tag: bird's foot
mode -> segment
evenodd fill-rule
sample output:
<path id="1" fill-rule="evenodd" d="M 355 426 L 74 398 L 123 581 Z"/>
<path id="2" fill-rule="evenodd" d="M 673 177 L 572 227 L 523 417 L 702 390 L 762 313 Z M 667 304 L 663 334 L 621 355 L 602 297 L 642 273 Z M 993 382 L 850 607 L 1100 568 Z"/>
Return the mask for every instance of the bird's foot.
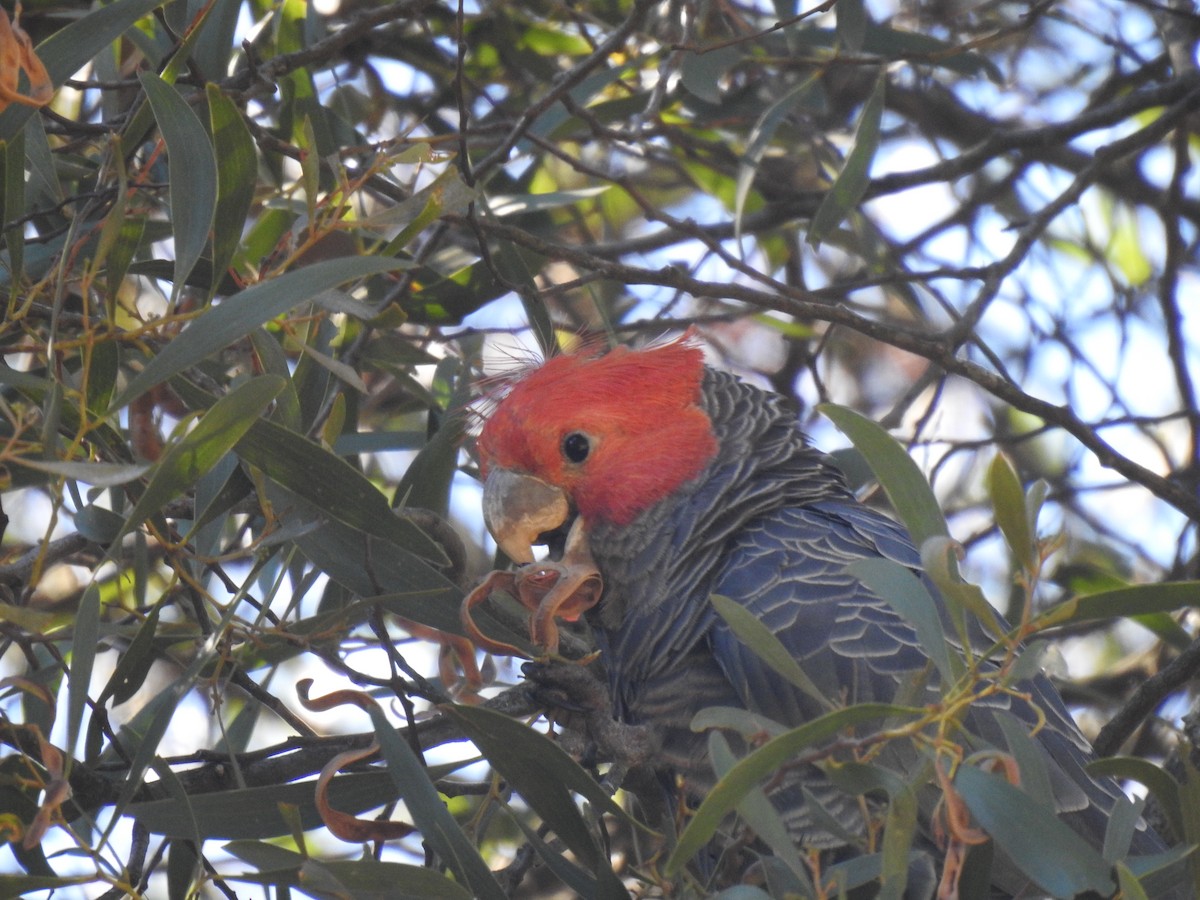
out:
<path id="1" fill-rule="evenodd" d="M 632 725 L 616 721 L 612 715 L 612 703 L 607 687 L 586 667 L 570 662 L 549 660 L 525 663 L 522 667 L 531 697 L 546 709 L 556 722 L 584 739 L 588 749 L 586 756 L 597 761 L 612 764 L 605 780 L 614 789 L 620 786 L 629 772 L 652 763 L 661 748 L 661 739 L 656 728 L 648 725 Z"/>

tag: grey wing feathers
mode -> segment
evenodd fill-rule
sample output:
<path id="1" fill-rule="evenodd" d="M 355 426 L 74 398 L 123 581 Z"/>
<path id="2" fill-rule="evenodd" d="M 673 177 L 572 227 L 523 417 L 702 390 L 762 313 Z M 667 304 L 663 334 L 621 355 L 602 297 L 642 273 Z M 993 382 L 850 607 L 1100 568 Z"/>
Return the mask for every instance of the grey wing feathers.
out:
<path id="1" fill-rule="evenodd" d="M 825 501 L 808 506 L 782 509 L 746 525 L 727 551 L 726 561 L 714 590 L 745 605 L 768 626 L 826 695 L 840 704 L 893 700 L 899 686 L 926 669 L 928 658 L 913 628 L 891 606 L 845 570 L 854 560 L 882 556 L 917 569 L 920 558 L 904 531 L 892 520 L 856 502 Z M 1030 732 L 1038 725 L 1040 711 L 1046 722 L 1033 738 L 1043 751 L 1055 807 L 1095 842 L 1103 839 L 1106 818 L 1121 790 L 1114 782 L 1090 778 L 1084 769 L 1091 751 L 1050 682 L 1040 676 L 1018 687 L 1030 697 L 1029 702 L 1005 692 L 988 699 L 966 720 L 967 728 L 982 740 L 975 745 L 1009 749 L 995 716 L 1011 714 Z M 785 724 L 797 725 L 824 710 L 773 672 L 720 621 L 710 633 L 714 654 L 746 706 Z M 1163 847 L 1155 837 L 1143 833 L 1135 840 L 1134 851 L 1152 852 Z M 930 673 L 930 684 L 936 688 L 936 674 Z"/>

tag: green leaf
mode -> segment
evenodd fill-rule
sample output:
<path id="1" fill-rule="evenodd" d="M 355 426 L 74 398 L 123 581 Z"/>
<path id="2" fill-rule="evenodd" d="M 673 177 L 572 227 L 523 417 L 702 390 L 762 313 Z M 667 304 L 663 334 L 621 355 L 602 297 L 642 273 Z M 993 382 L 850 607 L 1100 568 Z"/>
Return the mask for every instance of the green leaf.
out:
<path id="1" fill-rule="evenodd" d="M 724 729 L 739 733 L 745 738 L 750 739 L 765 735 L 769 737 L 777 736 L 786 732 L 789 728 L 761 714 L 742 707 L 712 706 L 703 708 L 694 715 L 690 725 L 693 731 L 701 732 L 711 729 Z"/>
<path id="2" fill-rule="evenodd" d="M 833 708 L 832 702 L 816 685 L 791 654 L 761 620 L 743 606 L 731 599 L 714 593 L 710 598 L 710 602 L 740 641 L 776 672 L 820 705 L 823 709 L 829 710 Z"/>
<path id="3" fill-rule="evenodd" d="M 1138 880 L 1124 863 L 1118 862 L 1115 867 L 1117 874 L 1121 897 L 1125 900 L 1149 900 L 1148 896 Z"/>
<path id="4" fill-rule="evenodd" d="M 265 375 L 251 379 L 229 393 L 203 414 L 194 428 L 168 450 L 154 467 L 149 483 L 129 515 L 118 539 L 193 485 L 199 477 L 211 469 L 257 421 L 260 415 L 285 386 L 285 379 L 278 376 Z"/>
<path id="5" fill-rule="evenodd" d="M 742 223 L 746 200 L 764 154 L 780 125 L 797 105 L 807 101 L 820 76 L 815 74 L 786 91 L 763 112 L 749 133 L 746 148 L 739 162 L 737 175 L 734 207 L 735 211 L 735 240 L 740 241 Z"/>
<path id="6" fill-rule="evenodd" d="M 1128 854 L 1136 829 L 1137 824 L 1145 806 L 1145 798 L 1139 798 L 1135 801 L 1123 795 L 1117 798 L 1111 811 L 1105 833 L 1102 855 L 1109 863 L 1116 863 Z"/>
<path id="7" fill-rule="evenodd" d="M 779 813 L 761 787 L 755 786 L 750 788 L 737 805 L 739 815 L 758 837 L 770 847 L 773 853 L 787 865 L 790 870 L 800 876 L 807 875 L 807 868 L 800 856 L 795 841 Z M 738 761 L 724 736 L 717 730 L 709 733 L 708 748 L 714 769 L 719 778 L 730 771 Z"/>
<path id="8" fill-rule="evenodd" d="M 330 517 L 368 535 L 376 536 L 437 565 L 445 565 L 449 562 L 440 546 L 414 524 L 392 510 L 384 496 L 369 479 L 345 460 L 303 436 L 269 420 L 254 421 L 234 448 L 241 459 L 262 471 L 266 476 Z"/>
<path id="9" fill-rule="evenodd" d="M 68 691 L 67 748 L 75 748 L 80 732 L 98 644 L 101 599 L 99 586 L 93 581 L 85 590 L 80 601 L 72 638 Z"/>
<path id="10" fill-rule="evenodd" d="M 889 793 L 889 804 L 886 818 L 881 857 L 882 867 L 879 900 L 903 900 L 907 885 L 910 857 L 917 831 L 919 807 L 914 784 L 908 784 L 901 789 Z"/>
<path id="11" fill-rule="evenodd" d="M 391 862 L 381 862 L 369 858 L 360 860 L 326 860 L 321 863 L 356 900 L 471 900 L 472 894 L 465 888 L 430 868 Z"/>
<path id="12" fill-rule="evenodd" d="M 999 638 L 1008 632 L 1008 628 L 1000 619 L 979 586 L 965 581 L 959 572 L 958 563 L 962 549 L 961 544 L 946 536 L 935 536 L 925 540 L 920 546 L 923 571 L 932 579 L 944 598 L 959 635 L 960 641 L 966 652 L 970 652 L 970 644 L 964 611 L 969 611 L 982 623 L 988 634 L 995 638 Z"/>
<path id="13" fill-rule="evenodd" d="M 772 739 L 739 762 L 717 783 L 688 823 L 664 868 L 668 877 L 676 874 L 709 841 L 724 818 L 730 813 L 745 794 L 802 750 L 831 738 L 844 728 L 850 728 L 865 722 L 895 717 L 914 718 L 924 715 L 924 710 L 901 706 L 871 703 L 857 705 L 829 713 Z"/>
<path id="14" fill-rule="evenodd" d="M 162 603 L 154 606 L 138 630 L 129 646 L 121 655 L 111 677 L 97 700 L 98 706 L 111 697 L 114 706 L 121 704 L 133 696 L 143 683 L 155 659 L 154 640 Z"/>
<path id="15" fill-rule="evenodd" d="M 1183 834 L 1183 815 L 1179 785 L 1173 777 L 1163 769 L 1147 760 L 1133 757 L 1114 756 L 1091 761 L 1087 765 L 1087 772 L 1095 776 L 1134 780 L 1145 786 L 1153 794 L 1171 829 L 1176 835 Z"/>
<path id="16" fill-rule="evenodd" d="M 310 300 L 317 295 L 352 280 L 407 267 L 409 263 L 399 259 L 368 257 L 344 257 L 316 263 L 255 285 L 210 308 L 195 320 L 175 339 L 163 347 L 130 382 L 106 412 L 111 415 L 148 390 L 243 338 L 252 330 Z"/>
<path id="17" fill-rule="evenodd" d="M 1016 866 L 1043 889 L 1057 897 L 1071 897 L 1092 890 L 1102 896 L 1111 896 L 1115 890 L 1108 863 L 1082 837 L 1041 806 L 1031 803 L 1028 795 L 1002 778 L 971 765 L 961 765 L 955 775 L 954 784 L 975 819 L 1008 855 Z"/>
<path id="18" fill-rule="evenodd" d="M 1191 581 L 1138 585 L 1093 594 L 1075 599 L 1075 610 L 1068 621 L 1083 621 L 1124 617 L 1135 617 L 1155 613 L 1171 612 L 1200 603 L 1200 581 Z"/>
<path id="19" fill-rule="evenodd" d="M 844 48 L 851 53 L 859 53 L 862 49 L 869 18 L 866 13 L 863 0 L 838 0 L 834 10 L 836 18 L 836 30 L 839 41 Z"/>
<path id="20" fill-rule="evenodd" d="M 124 464 L 120 463 L 56 461 L 39 460 L 32 458 L 15 456 L 7 461 L 29 468 L 103 488 L 118 486 L 137 480 L 154 467 L 151 463 Z"/>
<path id="21" fill-rule="evenodd" d="M 850 152 L 842 169 L 814 216 L 808 232 L 808 242 L 815 247 L 828 237 L 857 206 L 864 196 L 870 184 L 869 171 L 878 147 L 886 81 L 885 70 L 881 70 L 879 78 L 860 115 L 853 148 Z"/>
<path id="22" fill-rule="evenodd" d="M 491 212 L 500 217 L 518 215 L 575 205 L 581 201 L 599 196 L 611 188 L 610 184 L 599 186 L 535 194 L 501 195 L 488 197 L 488 205 Z"/>
<path id="23" fill-rule="evenodd" d="M 701 48 L 683 51 L 680 67 L 680 74 L 683 87 L 698 97 L 711 103 L 719 103 L 721 99 L 720 79 L 743 58 L 743 50 L 737 46 L 726 46 L 707 50 Z"/>
<path id="24" fill-rule="evenodd" d="M 15 223 L 20 221 L 25 212 L 26 193 L 25 180 L 25 138 L 23 132 L 15 134 L 8 141 L 0 140 L 0 212 L 5 223 Z M 19 225 L 9 225 L 3 232 L 4 245 L 8 252 L 7 266 L 9 279 L 12 284 L 19 284 L 23 274 L 25 239 L 23 228 Z"/>
<path id="25" fill-rule="evenodd" d="M 557 745 L 523 723 L 502 714 L 480 707 L 444 706 L 443 710 L 459 721 L 467 735 L 496 769 L 565 844 L 582 864 L 595 873 L 597 897 L 629 897 L 613 873 L 606 854 L 601 852 L 570 794 L 574 791 L 609 813 L 628 818 L 602 787 Z"/>
<path id="26" fill-rule="evenodd" d="M 1032 529 L 1025 493 L 1011 461 L 1003 453 L 997 453 L 990 464 L 987 475 L 987 481 L 997 523 L 1017 564 L 1027 572 L 1034 572 L 1038 564 L 1035 534 Z"/>
<path id="27" fill-rule="evenodd" d="M 256 146 L 238 107 L 212 83 L 206 86 L 210 122 L 216 154 L 217 181 L 215 219 L 212 253 L 213 285 L 218 284 L 222 273 L 228 268 L 241 241 L 243 227 L 253 201 L 258 176 Z"/>
<path id="28" fill-rule="evenodd" d="M 192 689 L 203 671 L 209 667 L 214 657 L 225 649 L 221 641 L 206 640 L 198 643 L 196 651 L 185 669 L 174 678 L 163 690 L 140 711 L 136 720 L 139 730 L 133 745 L 136 749 L 113 809 L 113 813 L 105 833 L 105 842 L 120 821 L 142 782 L 146 771 L 158 756 L 159 746 L 169 727 L 179 704 Z M 239 606 L 240 595 L 227 604 L 220 619 L 213 627 L 212 635 L 221 635 L 233 620 Z M 258 569 L 253 569 L 247 576 L 247 584 L 255 582 Z M 128 741 L 130 737 L 124 726 L 117 737 Z"/>
<path id="29" fill-rule="evenodd" d="M 935 600 L 923 583 L 904 565 L 885 558 L 859 560 L 847 566 L 847 570 L 893 607 L 916 631 L 920 645 L 933 661 L 941 676 L 942 691 L 950 689 L 961 675 L 964 667 L 961 658 L 950 652 Z"/>
<path id="30" fill-rule="evenodd" d="M 454 874 L 457 880 L 467 887 L 478 900 L 506 900 L 506 895 L 474 845 L 450 814 L 430 779 L 423 765 L 388 720 L 382 708 L 373 704 L 369 710 L 381 751 L 388 766 L 388 771 L 405 802 L 414 822 L 427 844 Z"/>
<path id="31" fill-rule="evenodd" d="M 174 233 L 175 266 L 171 300 L 173 306 L 189 275 L 203 253 L 212 227 L 217 200 L 217 166 L 209 136 L 195 113 L 175 88 L 154 73 L 142 71 L 139 76 L 167 147 L 171 216 Z"/>
<path id="32" fill-rule="evenodd" d="M 896 512 L 904 523 L 918 548 L 930 537 L 949 536 L 948 528 L 937 501 L 924 476 L 907 452 L 877 423 L 848 408 L 832 404 L 822 404 L 817 408 L 842 431 L 865 458 L 881 484 Z"/>
<path id="33" fill-rule="evenodd" d="M 457 470 L 458 450 L 467 431 L 467 418 L 463 411 L 465 405 L 445 415 L 441 425 L 409 465 L 396 490 L 396 499 L 405 506 L 431 510 L 444 518 L 448 517 L 451 482 Z"/>
<path id="34" fill-rule="evenodd" d="M 126 812 L 152 833 L 174 838 L 190 838 L 195 830 L 202 839 L 254 839 L 290 835 L 290 825 L 280 812 L 279 805 L 284 804 L 297 808 L 303 829 L 308 830 L 321 827 L 323 823 L 315 805 L 315 780 L 276 784 L 191 795 L 191 816 L 172 798 L 130 804 Z M 335 808 L 354 815 L 383 806 L 398 796 L 390 776 L 382 771 L 338 775 L 329 785 L 329 800 Z"/>
<path id="35" fill-rule="evenodd" d="M 316 883 L 331 888 L 335 896 L 352 897 L 356 900 L 471 900 L 471 892 L 433 869 L 398 863 L 380 862 L 369 858 L 357 860 L 326 860 L 318 863 L 300 853 L 267 843 L 253 840 L 236 840 L 221 847 L 225 852 L 254 866 L 262 873 L 258 876 L 242 874 L 237 879 L 275 886 L 279 896 L 287 896 L 281 888 L 296 887 L 315 896 L 330 896 L 326 891 L 314 891 Z"/>
<path id="36" fill-rule="evenodd" d="M 1054 810 L 1054 794 L 1046 762 L 1046 751 L 1029 736 L 1029 726 L 1007 710 L 997 708 L 988 710 L 996 721 L 1004 735 L 1008 748 L 1017 764 L 1022 788 L 1029 797 L 1031 802 L 1039 804 L 1052 814 Z"/>

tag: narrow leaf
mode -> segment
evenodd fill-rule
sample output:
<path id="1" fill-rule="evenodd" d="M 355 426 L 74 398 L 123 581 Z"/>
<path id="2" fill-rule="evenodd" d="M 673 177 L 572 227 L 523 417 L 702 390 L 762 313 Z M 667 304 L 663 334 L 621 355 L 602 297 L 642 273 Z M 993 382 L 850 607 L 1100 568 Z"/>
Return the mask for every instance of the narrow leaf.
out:
<path id="1" fill-rule="evenodd" d="M 816 685 L 778 638 L 754 614 L 730 598 L 715 594 L 710 596 L 711 603 L 740 641 L 776 672 L 802 691 L 827 711 L 833 708 L 832 702 Z"/>
<path id="2" fill-rule="evenodd" d="M 1017 564 L 1027 572 L 1033 571 L 1036 565 L 1036 544 L 1026 503 L 1026 497 L 1018 476 L 1008 457 L 1001 453 L 997 453 L 988 468 L 987 481 L 997 523 Z"/>
<path id="3" fill-rule="evenodd" d="M 1139 585 L 1107 591 L 1077 598 L 1074 612 L 1069 621 L 1081 621 L 1122 617 L 1134 617 L 1153 613 L 1172 612 L 1182 608 L 1200 604 L 1200 581 L 1191 581 Z"/>
<path id="4" fill-rule="evenodd" d="M 819 77 L 814 74 L 786 91 L 782 96 L 770 104 L 756 122 L 748 136 L 746 149 L 739 162 L 736 182 L 734 210 L 735 240 L 740 241 L 745 204 L 763 156 L 769 146 L 779 126 L 796 106 L 808 98 Z"/>
<path id="5" fill-rule="evenodd" d="M 795 841 L 779 813 L 761 787 L 755 786 L 748 790 L 737 805 L 738 814 L 770 848 L 775 855 L 786 864 L 789 869 L 802 877 L 807 874 L 807 868 L 800 856 Z M 736 765 L 737 759 L 724 735 L 717 731 L 709 733 L 709 752 L 717 775 L 722 776 Z"/>
<path id="6" fill-rule="evenodd" d="M 152 608 L 146 619 L 138 629 L 133 640 L 121 655 L 112 675 L 97 701 L 102 703 L 110 696 L 114 706 L 124 703 L 141 687 L 155 659 L 153 646 L 162 604 L 160 603 Z"/>
<path id="7" fill-rule="evenodd" d="M 520 722 L 498 713 L 478 707 L 445 706 L 444 710 L 459 721 L 470 738 L 489 761 L 584 865 L 597 876 L 597 888 L 607 896 L 629 897 L 613 873 L 606 854 L 600 852 L 570 793 L 577 792 L 610 813 L 626 817 L 600 785 L 559 747 L 544 736 Z"/>
<path id="8" fill-rule="evenodd" d="M 860 116 L 854 144 L 841 171 L 814 216 L 808 232 L 808 241 L 815 247 L 831 234 L 854 209 L 865 195 L 870 183 L 869 170 L 878 147 L 886 81 L 885 72 L 881 71 L 875 87 L 864 106 Z"/>
<path id="9" fill-rule="evenodd" d="M 206 88 L 210 122 L 216 154 L 217 182 L 215 218 L 212 253 L 213 282 L 215 286 L 229 266 L 241 239 L 244 223 L 252 205 L 257 178 L 257 159 L 255 143 L 238 107 L 211 82 Z"/>
<path id="10" fill-rule="evenodd" d="M 907 719 L 923 716 L 924 710 L 887 704 L 857 704 L 822 716 L 771 740 L 740 761 L 717 783 L 688 823 L 668 861 L 665 870 L 668 875 L 675 875 L 708 842 L 725 816 L 729 814 L 748 791 L 801 751 L 835 736 L 839 731 L 870 721 L 895 717 Z"/>
<path id="11" fill-rule="evenodd" d="M 268 420 L 254 421 L 237 442 L 236 451 L 240 458 L 259 469 L 271 479 L 330 517 L 368 535 L 376 536 L 439 566 L 449 563 L 440 546 L 415 525 L 391 509 L 384 496 L 369 479 L 345 460 L 303 436 Z"/>
<path id="12" fill-rule="evenodd" d="M 249 839 L 279 837 L 289 834 L 290 825 L 280 813 L 280 803 L 297 808 L 302 827 L 307 830 L 321 827 L 322 821 L 315 804 L 315 781 L 310 780 L 279 785 L 268 785 L 193 795 L 190 799 L 191 816 L 173 798 L 130 804 L 126 812 L 152 833 L 177 838 L 190 838 L 193 827 L 202 839 Z M 339 775 L 330 783 L 328 797 L 334 807 L 354 815 L 382 806 L 397 796 L 391 777 L 384 771 Z"/>
<path id="13" fill-rule="evenodd" d="M 154 465 L 149 463 L 128 464 L 92 462 L 51 461 L 15 456 L 8 461 L 54 475 L 71 479 L 102 488 L 114 487 L 134 481 L 146 474 Z"/>
<path id="14" fill-rule="evenodd" d="M 108 47 L 141 18 L 163 4 L 166 0 L 119 0 L 111 4 L 94 8 L 89 13 L 56 32 L 35 49 L 56 88 L 62 85 L 65 80 L 84 67 L 98 54 Z M 6 138 L 16 133 L 35 112 L 31 107 L 13 104 L 0 117 L 0 138 Z"/>
<path id="15" fill-rule="evenodd" d="M 393 781 L 402 796 L 415 824 L 429 846 L 478 900 L 506 900 L 506 895 L 474 845 L 448 811 L 423 766 L 405 740 L 401 738 L 380 707 L 372 705 L 369 710 L 382 753 Z"/>
<path id="16" fill-rule="evenodd" d="M 277 376 L 264 375 L 251 379 L 221 399 L 201 417 L 197 425 L 177 443 L 171 447 L 155 467 L 149 483 L 127 519 L 120 536 L 127 533 L 191 486 L 229 452 L 284 387 L 285 380 Z"/>
<path id="17" fill-rule="evenodd" d="M 203 253 L 213 222 L 217 199 L 217 166 L 210 139 L 199 119 L 177 90 L 153 72 L 140 72 L 139 76 L 167 148 L 170 191 L 171 222 L 174 230 L 175 266 L 171 301 L 175 303 L 188 277 Z"/>
<path id="18" fill-rule="evenodd" d="M 1087 771 L 1094 776 L 1134 780 L 1145 786 L 1153 794 L 1171 829 L 1176 834 L 1183 834 L 1183 816 L 1179 783 L 1162 768 L 1147 760 L 1139 758 L 1114 756 L 1095 760 L 1087 764 Z"/>
<path id="19" fill-rule="evenodd" d="M 68 690 L 67 748 L 74 750 L 80 731 L 98 643 L 101 599 L 99 586 L 94 581 L 84 592 L 80 601 L 73 634 Z"/>
<path id="20" fill-rule="evenodd" d="M 904 523 L 918 548 L 930 537 L 950 535 L 936 498 L 920 469 L 905 450 L 880 425 L 848 408 L 832 404 L 823 404 L 817 408 L 842 431 L 866 459 L 897 513 Z"/>
<path id="21" fill-rule="evenodd" d="M 107 412 L 112 414 L 146 391 L 244 337 L 252 330 L 310 300 L 316 295 L 349 281 L 406 267 L 408 263 L 399 259 L 367 257 L 342 257 L 313 264 L 250 287 L 212 307 L 194 321 L 174 340 L 148 361 L 144 369 L 133 378 Z"/>
<path id="22" fill-rule="evenodd" d="M 950 653 L 936 602 L 925 586 L 910 569 L 892 560 L 877 558 L 859 560 L 846 567 L 849 572 L 859 579 L 893 607 L 915 629 L 921 646 L 933 661 L 941 675 L 943 691 L 949 689 L 958 679 L 963 667 L 960 659 Z"/>
<path id="23" fill-rule="evenodd" d="M 1007 853 L 1017 867 L 1042 888 L 1057 897 L 1071 897 L 1090 891 L 1110 897 L 1115 889 L 1107 862 L 1080 835 L 1040 806 L 1033 804 L 1025 793 L 1002 778 L 971 765 L 961 765 L 955 775 L 954 783 L 973 816 Z"/>

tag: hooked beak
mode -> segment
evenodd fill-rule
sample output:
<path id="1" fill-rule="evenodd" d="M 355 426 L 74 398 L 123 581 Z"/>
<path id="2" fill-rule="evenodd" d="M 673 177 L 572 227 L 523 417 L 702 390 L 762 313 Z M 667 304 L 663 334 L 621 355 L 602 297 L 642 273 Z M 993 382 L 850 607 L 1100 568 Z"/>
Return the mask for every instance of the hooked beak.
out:
<path id="1" fill-rule="evenodd" d="M 581 517 L 572 518 L 565 492 L 533 476 L 494 468 L 485 480 L 483 506 L 486 525 L 504 553 L 520 567 L 514 572 L 494 572 L 464 599 L 461 614 L 465 631 L 480 648 L 507 655 L 527 655 L 517 647 L 492 640 L 481 633 L 472 619 L 471 610 L 496 590 L 510 592 L 531 612 L 529 624 L 531 642 L 548 654 L 557 653 L 559 644 L 558 618 L 572 622 L 600 601 L 604 583 L 588 546 L 586 527 Z M 532 547 L 549 532 L 560 532 L 570 523 L 563 541 L 562 556 L 556 561 L 534 563 Z"/>
<path id="2" fill-rule="evenodd" d="M 498 468 L 490 472 L 484 484 L 483 509 L 485 524 L 503 552 L 516 564 L 526 564 L 534 561 L 532 546 L 541 534 L 555 530 L 567 522 L 570 512 L 569 503 L 564 492 L 534 476 Z"/>

